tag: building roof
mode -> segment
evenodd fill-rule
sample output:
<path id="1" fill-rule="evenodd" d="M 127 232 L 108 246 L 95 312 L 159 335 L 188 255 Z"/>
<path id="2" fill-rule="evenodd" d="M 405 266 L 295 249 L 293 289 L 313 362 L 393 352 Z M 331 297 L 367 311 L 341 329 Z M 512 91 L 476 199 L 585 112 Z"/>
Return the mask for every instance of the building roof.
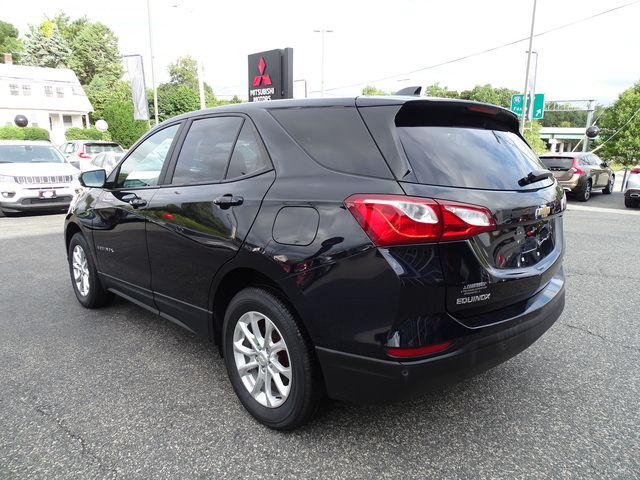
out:
<path id="1" fill-rule="evenodd" d="M 38 67 L 8 64 L 0 64 L 0 108 L 34 110 L 42 110 L 81 113 L 93 112 L 93 108 L 74 72 L 70 69 Z M 17 84 L 19 89 L 19 95 L 10 95 L 10 84 Z M 31 85 L 31 95 L 27 96 L 23 95 L 22 85 Z M 45 85 L 53 88 L 53 96 L 47 97 L 44 92 Z M 64 89 L 64 97 L 58 98 L 57 93 L 57 87 Z"/>

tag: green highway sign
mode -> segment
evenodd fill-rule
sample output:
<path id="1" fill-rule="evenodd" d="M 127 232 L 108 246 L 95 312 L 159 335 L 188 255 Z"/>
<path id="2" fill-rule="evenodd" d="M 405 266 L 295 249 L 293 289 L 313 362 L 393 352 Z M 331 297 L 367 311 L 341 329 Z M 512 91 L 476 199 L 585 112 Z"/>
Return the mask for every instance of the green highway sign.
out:
<path id="1" fill-rule="evenodd" d="M 532 119 L 542 119 L 544 115 L 544 94 L 535 94 L 533 104 Z M 522 116 L 524 107 L 524 94 L 516 94 L 512 95 L 511 104 L 511 110 L 519 116 Z M 530 99 L 531 97 L 529 94 L 528 96 Z"/>

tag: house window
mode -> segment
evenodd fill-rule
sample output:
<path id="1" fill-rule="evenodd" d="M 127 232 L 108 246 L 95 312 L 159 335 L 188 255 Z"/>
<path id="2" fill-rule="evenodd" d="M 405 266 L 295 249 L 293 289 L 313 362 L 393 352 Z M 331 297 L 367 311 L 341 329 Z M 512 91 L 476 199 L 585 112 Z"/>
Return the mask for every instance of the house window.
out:
<path id="1" fill-rule="evenodd" d="M 45 86 L 44 88 L 46 98 L 47 97 L 53 97 L 53 87 L 51 86 Z"/>
<path id="2" fill-rule="evenodd" d="M 31 96 L 31 85 L 22 84 L 22 90 L 23 96 Z"/>
<path id="3" fill-rule="evenodd" d="M 56 91 L 57 98 L 64 98 L 64 89 L 62 87 L 58 87 L 57 86 Z"/>
<path id="4" fill-rule="evenodd" d="M 72 117 L 71 115 L 63 115 L 63 121 L 64 127 L 71 127 L 73 126 Z"/>
<path id="5" fill-rule="evenodd" d="M 19 88 L 17 84 L 10 84 L 9 86 L 11 95 L 15 96 L 19 95 Z"/>
<path id="6" fill-rule="evenodd" d="M 39 126 L 37 122 L 32 122 L 31 125 L 31 127 L 36 128 Z"/>

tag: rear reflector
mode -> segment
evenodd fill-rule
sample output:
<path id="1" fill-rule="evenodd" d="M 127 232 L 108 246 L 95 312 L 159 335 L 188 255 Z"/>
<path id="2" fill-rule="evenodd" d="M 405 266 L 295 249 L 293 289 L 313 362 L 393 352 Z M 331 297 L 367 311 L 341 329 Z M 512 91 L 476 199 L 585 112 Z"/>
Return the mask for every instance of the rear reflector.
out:
<path id="1" fill-rule="evenodd" d="M 447 341 L 441 343 L 412 348 L 385 347 L 385 351 L 389 356 L 397 358 L 404 358 L 424 356 L 440 352 L 445 350 L 453 344 L 453 341 Z"/>
<path id="2" fill-rule="evenodd" d="M 396 195 L 368 195 L 358 194 L 345 199 L 345 205 L 375 245 L 382 246 L 467 239 L 480 233 L 497 229 L 495 222 L 490 211 L 484 207 L 434 199 Z"/>

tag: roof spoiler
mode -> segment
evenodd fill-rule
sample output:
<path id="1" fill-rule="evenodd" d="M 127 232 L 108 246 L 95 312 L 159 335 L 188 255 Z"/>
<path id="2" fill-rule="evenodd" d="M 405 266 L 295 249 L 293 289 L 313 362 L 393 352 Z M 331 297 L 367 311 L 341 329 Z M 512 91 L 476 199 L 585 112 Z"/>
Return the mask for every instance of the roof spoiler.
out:
<path id="1" fill-rule="evenodd" d="M 411 96 L 420 96 L 421 91 L 422 87 L 420 86 L 413 86 L 411 87 L 406 87 L 396 92 L 394 95 Z"/>

